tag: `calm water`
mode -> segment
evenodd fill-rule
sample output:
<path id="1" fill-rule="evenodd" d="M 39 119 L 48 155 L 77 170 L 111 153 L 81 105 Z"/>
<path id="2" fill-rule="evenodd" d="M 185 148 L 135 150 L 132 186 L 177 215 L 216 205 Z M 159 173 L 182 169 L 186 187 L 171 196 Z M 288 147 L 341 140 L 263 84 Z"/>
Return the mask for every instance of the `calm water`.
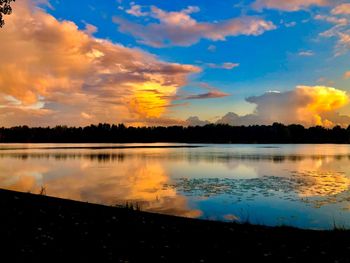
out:
<path id="1" fill-rule="evenodd" d="M 216 220 L 249 222 L 267 225 L 290 225 L 304 228 L 321 229 L 333 228 L 334 224 L 340 227 L 350 228 L 350 146 L 346 145 L 202 145 L 198 148 L 190 148 L 183 144 L 31 144 L 0 144 L 0 187 L 27 192 L 38 193 L 43 186 L 47 195 L 110 205 L 124 204 L 127 202 L 138 203 L 143 210 L 182 216 Z M 186 147 L 173 148 L 182 145 Z"/>

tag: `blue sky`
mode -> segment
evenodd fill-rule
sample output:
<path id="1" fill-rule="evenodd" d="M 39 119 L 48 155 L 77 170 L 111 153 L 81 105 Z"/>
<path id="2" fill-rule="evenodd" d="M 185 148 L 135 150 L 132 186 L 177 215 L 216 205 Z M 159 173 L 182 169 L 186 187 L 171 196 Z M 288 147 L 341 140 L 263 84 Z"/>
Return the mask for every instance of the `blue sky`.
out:
<path id="1" fill-rule="evenodd" d="M 95 31 L 89 33 L 91 38 L 107 40 L 115 44 L 154 55 L 157 60 L 182 65 L 190 65 L 200 68 L 200 72 L 188 72 L 185 83 L 177 84 L 176 94 L 166 106 L 167 110 L 155 118 L 185 120 L 191 116 L 196 116 L 200 119 L 214 122 L 229 112 L 234 112 L 241 116 L 252 114 L 259 114 L 259 104 L 245 101 L 248 97 L 268 95 L 271 91 L 280 92 L 280 98 L 290 91 L 298 93 L 295 87 L 300 86 L 310 87 L 317 91 L 330 87 L 340 91 L 348 92 L 350 81 L 347 74 L 350 70 L 350 5 L 343 1 L 309 0 L 302 1 L 298 0 L 284 1 L 271 0 L 223 1 L 218 2 L 206 0 L 186 1 L 181 0 L 163 1 L 88 0 L 82 1 L 52 0 L 47 4 L 41 5 L 45 13 L 51 15 L 61 23 L 70 21 L 77 25 L 79 31 L 85 31 L 88 24 L 95 27 Z M 336 114 L 350 114 L 348 103 L 344 103 L 335 109 Z M 275 117 L 271 116 L 262 116 L 256 123 L 270 121 Z M 290 120 L 308 124 L 307 120 Z M 300 110 L 291 105 L 295 114 Z M 6 94 L 20 101 L 21 99 L 11 94 Z M 328 118 L 334 124 L 345 124 L 336 122 Z M 45 93 L 36 96 L 45 98 Z M 326 121 L 322 112 L 321 118 Z M 130 116 L 129 120 L 138 117 Z M 26 1 L 34 5 L 31 0 Z"/>

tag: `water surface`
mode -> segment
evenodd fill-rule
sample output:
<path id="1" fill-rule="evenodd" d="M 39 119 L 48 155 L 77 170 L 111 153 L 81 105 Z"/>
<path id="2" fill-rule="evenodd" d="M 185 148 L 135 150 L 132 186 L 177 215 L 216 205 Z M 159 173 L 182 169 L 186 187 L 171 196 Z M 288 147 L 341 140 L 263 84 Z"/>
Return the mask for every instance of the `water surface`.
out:
<path id="1" fill-rule="evenodd" d="M 267 225 L 290 225 L 303 228 L 320 229 L 329 229 L 335 226 L 350 228 L 350 146 L 346 145 L 204 145 L 168 144 L 0 144 L 0 187 L 25 192 L 40 193 L 44 190 L 47 195 L 102 204 L 115 205 L 129 203 L 137 203 L 143 210 L 182 216 L 215 220 L 249 222 Z"/>

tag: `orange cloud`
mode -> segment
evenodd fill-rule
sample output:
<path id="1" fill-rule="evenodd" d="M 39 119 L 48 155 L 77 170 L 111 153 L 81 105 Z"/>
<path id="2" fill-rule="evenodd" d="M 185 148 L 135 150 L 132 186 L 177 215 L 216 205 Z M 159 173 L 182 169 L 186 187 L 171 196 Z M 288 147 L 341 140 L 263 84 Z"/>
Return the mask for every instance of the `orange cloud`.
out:
<path id="1" fill-rule="evenodd" d="M 298 98 L 309 98 L 308 104 L 303 107 L 299 108 L 297 112 L 298 114 L 297 118 L 301 120 L 302 123 L 310 122 L 317 125 L 330 126 L 334 126 L 335 124 L 339 124 L 330 119 L 324 118 L 323 113 L 332 112 L 339 109 L 343 107 L 349 103 L 349 98 L 345 91 L 338 90 L 334 88 L 327 87 L 321 86 L 310 87 L 306 86 L 298 86 L 296 91 Z"/>
<path id="2" fill-rule="evenodd" d="M 7 24 L 1 33 L 0 49 L 2 52 L 0 68 L 0 120 L 3 125 L 8 126 L 21 124 L 36 125 L 54 125 L 58 124 L 83 125 L 93 122 L 120 122 L 126 119 L 158 118 L 163 114 L 167 106 L 171 104 L 171 98 L 179 88 L 185 85 L 189 74 L 199 72 L 200 68 L 190 65 L 163 62 L 153 55 L 138 49 L 134 49 L 93 37 L 92 34 L 97 31 L 96 27 L 88 24 L 85 31 L 79 29 L 72 21 L 60 21 L 35 6 L 32 0 L 15 1 L 14 7 L 15 11 L 7 20 Z M 159 94 L 150 96 L 143 90 L 155 89 Z"/>

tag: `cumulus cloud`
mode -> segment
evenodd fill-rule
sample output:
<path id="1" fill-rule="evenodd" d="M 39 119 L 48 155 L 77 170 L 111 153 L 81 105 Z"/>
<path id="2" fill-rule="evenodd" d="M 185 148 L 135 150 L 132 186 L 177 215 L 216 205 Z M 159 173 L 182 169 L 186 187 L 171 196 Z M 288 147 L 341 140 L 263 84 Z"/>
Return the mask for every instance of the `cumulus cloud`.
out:
<path id="1" fill-rule="evenodd" d="M 286 11 L 296 11 L 301 10 L 307 8 L 311 6 L 324 6 L 330 3 L 329 2 L 328 0 L 256 0 L 253 4 L 253 8 L 257 10 L 268 9 L 276 9 Z"/>
<path id="2" fill-rule="evenodd" d="M 188 75 L 199 72 L 200 68 L 190 65 L 163 62 L 153 55 L 138 49 L 133 49 L 101 39 L 96 39 L 92 35 L 96 28 L 88 26 L 86 31 L 79 30 L 75 23 L 68 21 L 59 21 L 41 9 L 37 8 L 32 0 L 23 0 L 14 2 L 15 12 L 8 18 L 6 27 L 2 29 L 1 36 L 0 49 L 2 53 L 0 67 L 0 119 L 1 125 L 9 126 L 21 124 L 36 125 L 53 125 L 58 124 L 83 125 L 95 122 L 120 122 L 126 119 L 133 119 L 138 120 L 154 118 L 161 118 L 167 106 L 171 104 L 171 99 L 166 99 L 177 92 L 180 87 L 186 84 Z M 147 91 L 156 90 L 158 94 Z"/>
<path id="3" fill-rule="evenodd" d="M 247 98 L 247 102 L 256 104 L 255 112 L 244 116 L 240 116 L 234 113 L 229 113 L 222 117 L 217 123 L 223 123 L 233 125 L 271 124 L 277 122 L 287 124 L 291 124 L 295 123 L 307 126 L 320 125 L 327 127 L 337 125 L 346 126 L 350 124 L 350 117 L 341 115 L 336 111 L 346 106 L 349 102 L 349 98 L 346 92 L 331 87 L 319 86 L 299 86 L 292 91 L 282 92 L 269 92 L 262 95 Z"/>
<path id="4" fill-rule="evenodd" d="M 260 35 L 267 31 L 277 28 L 272 22 L 256 17 L 241 17 L 215 22 L 199 22 L 191 16 L 192 13 L 199 12 L 200 8 L 191 6 L 180 11 L 169 12 L 153 6 L 149 10 L 149 16 L 156 21 L 144 25 L 132 22 L 120 17 L 114 17 L 113 20 L 119 27 L 119 31 L 130 34 L 136 37 L 141 43 L 155 47 L 161 47 L 173 45 L 178 46 L 189 46 L 198 42 L 202 39 L 207 39 L 215 41 L 223 41 L 228 37 L 242 35 L 251 35 L 255 36 Z"/>

